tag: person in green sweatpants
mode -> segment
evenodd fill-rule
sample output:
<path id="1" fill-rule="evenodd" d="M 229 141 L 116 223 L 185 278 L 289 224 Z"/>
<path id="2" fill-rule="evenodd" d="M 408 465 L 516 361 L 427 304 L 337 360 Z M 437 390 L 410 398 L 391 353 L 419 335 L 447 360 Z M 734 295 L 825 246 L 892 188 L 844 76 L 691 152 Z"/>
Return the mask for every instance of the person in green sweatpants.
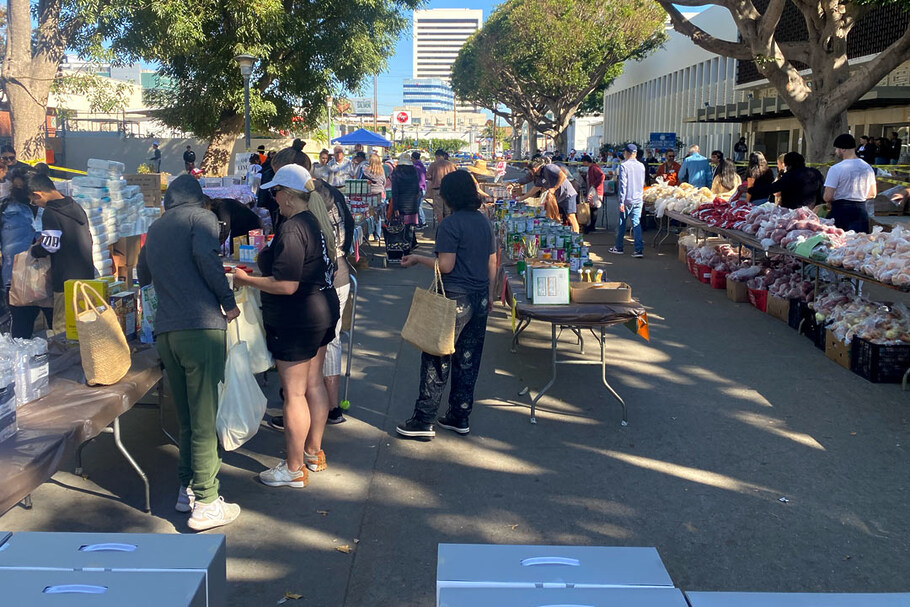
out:
<path id="1" fill-rule="evenodd" d="M 158 349 L 175 402 L 180 429 L 178 475 L 179 485 L 175 510 L 191 514 L 187 524 L 192 530 L 200 531 L 228 524 L 240 515 L 240 506 L 228 503 L 220 496 L 217 476 L 221 463 L 216 425 L 218 402 L 218 385 L 225 376 L 227 323 L 240 316 L 219 255 L 219 230 L 216 215 L 202 207 L 204 196 L 198 181 L 189 175 L 181 175 L 169 186 L 164 199 L 165 213 L 151 225 L 137 265 L 140 285 L 154 285 L 158 306 L 154 318 L 154 328 Z"/>
<path id="2" fill-rule="evenodd" d="M 203 503 L 209 503 L 217 499 L 219 486 L 217 476 L 221 463 L 221 457 L 215 425 L 218 401 L 218 383 L 223 381 L 226 358 L 225 332 L 217 330 L 185 330 L 165 333 L 157 337 L 157 348 L 166 372 L 171 394 L 175 403 L 178 421 L 180 427 L 178 477 L 181 487 L 191 487 L 196 501 Z"/>

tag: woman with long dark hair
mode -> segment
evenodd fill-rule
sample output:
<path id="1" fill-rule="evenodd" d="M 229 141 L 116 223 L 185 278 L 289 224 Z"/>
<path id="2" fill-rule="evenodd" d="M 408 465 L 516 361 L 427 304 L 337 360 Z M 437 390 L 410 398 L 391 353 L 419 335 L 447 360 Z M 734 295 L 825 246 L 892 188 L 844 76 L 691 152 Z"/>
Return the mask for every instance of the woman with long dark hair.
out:
<path id="1" fill-rule="evenodd" d="M 433 269 L 438 262 L 446 297 L 456 301 L 455 352 L 450 356 L 433 356 L 423 352 L 421 360 L 419 395 L 411 418 L 397 426 L 397 432 L 404 437 L 429 439 L 435 436 L 434 424 L 462 435 L 469 434 L 469 417 L 473 408 L 474 390 L 480 367 L 488 316 L 493 300 L 492 290 L 497 270 L 496 251 L 491 222 L 478 210 L 482 204 L 476 181 L 469 172 L 459 170 L 448 174 L 441 181 L 440 196 L 453 212 L 439 224 L 434 257 L 411 255 L 402 258 L 402 267 L 411 267 L 420 264 Z M 448 411 L 445 416 L 437 419 L 436 415 L 450 374 L 452 378 Z"/>
<path id="2" fill-rule="evenodd" d="M 735 164 L 731 160 L 723 158 L 719 165 L 712 182 L 711 190 L 714 195 L 725 199 L 729 199 L 734 194 L 741 184 L 741 178 L 736 170 Z"/>
<path id="3" fill-rule="evenodd" d="M 771 188 L 774 181 L 774 177 L 773 173 L 769 167 L 765 156 L 760 152 L 752 152 L 749 157 L 749 161 L 747 171 L 747 193 L 749 201 L 756 205 L 765 203 L 769 200 L 771 193 Z"/>

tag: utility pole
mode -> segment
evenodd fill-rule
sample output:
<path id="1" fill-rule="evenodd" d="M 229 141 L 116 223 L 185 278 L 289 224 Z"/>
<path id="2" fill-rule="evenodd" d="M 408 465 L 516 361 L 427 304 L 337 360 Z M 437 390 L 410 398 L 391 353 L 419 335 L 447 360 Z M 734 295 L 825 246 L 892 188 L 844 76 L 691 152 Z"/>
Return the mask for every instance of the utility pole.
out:
<path id="1" fill-rule="evenodd" d="M 378 75 L 374 74 L 373 81 L 373 110 L 374 108 L 373 117 L 373 130 L 375 133 L 378 129 L 378 112 L 377 89 L 377 76 Z"/>
<path id="2" fill-rule="evenodd" d="M 496 154 L 496 150 L 497 134 L 496 132 L 497 128 L 498 116 L 494 111 L 493 117 L 492 140 L 492 145 L 491 158 L 495 160 Z M 494 101 L 494 110 L 496 105 Z"/>

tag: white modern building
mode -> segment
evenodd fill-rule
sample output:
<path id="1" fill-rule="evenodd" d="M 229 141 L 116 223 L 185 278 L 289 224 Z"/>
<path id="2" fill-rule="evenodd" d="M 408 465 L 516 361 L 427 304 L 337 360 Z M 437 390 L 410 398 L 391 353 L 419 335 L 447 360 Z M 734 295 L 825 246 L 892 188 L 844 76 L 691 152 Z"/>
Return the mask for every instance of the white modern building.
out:
<path id="1" fill-rule="evenodd" d="M 451 67 L 464 43 L 469 36 L 481 28 L 483 16 L 483 10 L 463 9 L 414 10 L 413 19 L 413 78 L 438 78 L 449 82 L 451 75 Z"/>
<path id="2" fill-rule="evenodd" d="M 421 109 L 430 111 L 451 112 L 454 107 L 454 93 L 445 80 L 437 78 L 423 78 L 419 79 L 404 79 L 403 84 L 403 105 L 420 107 Z"/>
<path id="3" fill-rule="evenodd" d="M 740 136 L 742 125 L 738 123 L 689 123 L 698 114 L 698 109 L 741 101 L 746 93 L 736 90 L 736 60 L 713 54 L 697 46 L 689 38 L 669 29 L 666 45 L 640 62 L 626 62 L 623 73 L 606 91 L 604 96 L 603 143 L 614 144 L 636 141 L 646 146 L 651 133 L 676 133 L 677 139 L 686 145 L 698 144 L 705 155 L 716 148 L 731 156 L 733 146 Z M 710 34 L 726 40 L 737 40 L 738 32 L 728 10 L 718 6 L 690 16 L 692 22 Z"/>
<path id="4" fill-rule="evenodd" d="M 466 39 L 481 28 L 483 19 L 483 11 L 474 9 L 431 9 L 414 11 L 412 39 L 413 48 L 412 57 L 413 66 L 412 71 L 413 79 L 438 79 L 444 81 L 447 88 L 451 79 L 451 67 Z M 458 111 L 475 111 L 474 107 L 458 105 Z M 403 102 L 407 105 L 413 105 L 406 96 Z"/>

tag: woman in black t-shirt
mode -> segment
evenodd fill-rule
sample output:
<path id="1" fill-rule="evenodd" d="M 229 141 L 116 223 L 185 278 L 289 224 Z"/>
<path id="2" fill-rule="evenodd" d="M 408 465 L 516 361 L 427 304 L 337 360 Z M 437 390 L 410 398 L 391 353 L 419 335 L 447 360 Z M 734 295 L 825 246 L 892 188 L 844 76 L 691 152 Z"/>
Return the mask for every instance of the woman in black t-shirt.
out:
<path id="1" fill-rule="evenodd" d="M 779 206 L 790 209 L 795 209 L 806 206 L 812 209 L 821 201 L 821 196 L 824 180 L 820 172 L 816 169 L 806 166 L 804 157 L 796 152 L 790 152 L 784 155 L 783 163 L 786 169 L 777 181 L 772 184 L 771 193 L 779 193 L 778 202 Z"/>
<path id="2" fill-rule="evenodd" d="M 754 152 L 750 154 L 747 172 L 748 196 L 748 200 L 754 204 L 758 205 L 768 201 L 771 194 L 771 187 L 774 181 L 774 176 L 767 163 L 765 156 L 760 152 Z"/>
<path id="3" fill-rule="evenodd" d="M 262 290 L 262 306 L 267 345 L 275 360 L 284 394 L 284 423 L 286 431 L 287 458 L 272 469 L 260 473 L 261 482 L 270 486 L 306 487 L 309 472 L 325 470 L 326 462 L 321 443 L 330 406 L 323 375 L 326 346 L 333 340 L 339 315 L 339 302 L 333 284 L 335 269 L 335 249 L 334 234 L 323 199 L 313 191 L 314 185 L 310 173 L 300 165 L 290 164 L 279 169 L 272 180 L 261 187 L 272 190 L 281 215 L 285 218 L 270 246 L 260 252 L 258 262 L 262 277 L 253 277 L 241 270 L 235 270 L 234 284 L 251 286 Z"/>

